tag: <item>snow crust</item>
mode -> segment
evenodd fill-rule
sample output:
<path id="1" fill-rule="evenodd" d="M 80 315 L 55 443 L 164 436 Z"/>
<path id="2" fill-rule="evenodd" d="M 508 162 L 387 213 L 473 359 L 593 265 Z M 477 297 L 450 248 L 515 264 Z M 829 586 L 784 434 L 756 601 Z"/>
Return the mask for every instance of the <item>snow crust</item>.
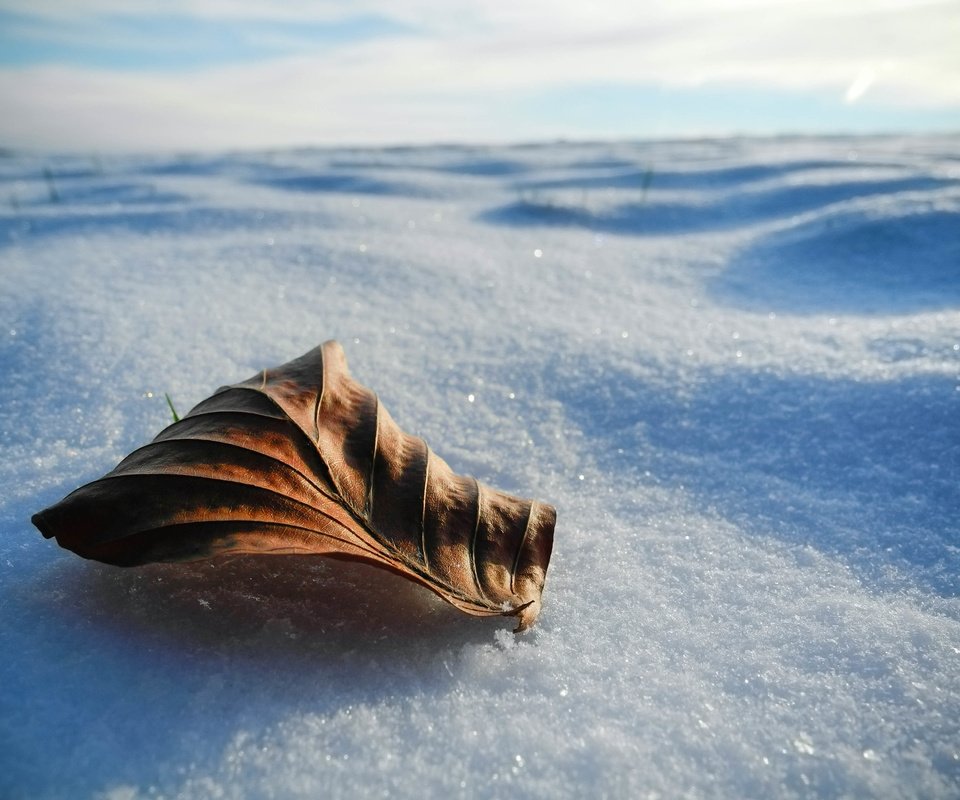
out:
<path id="1" fill-rule="evenodd" d="M 0 796 L 12 798 L 562 797 L 958 797 L 960 785 L 960 139 L 907 137 L 794 139 L 368 150 L 316 150 L 151 158 L 0 157 L 0 479 Z M 165 391 L 182 412 L 220 386 L 282 362 L 331 337 L 341 339 L 356 377 L 377 391 L 400 425 L 424 437 L 456 470 L 558 507 L 556 542 L 539 624 L 520 638 L 508 632 L 512 621 L 467 618 L 415 585 L 361 565 L 278 557 L 123 570 L 83 561 L 39 536 L 29 515 L 104 472 L 169 422 Z"/>

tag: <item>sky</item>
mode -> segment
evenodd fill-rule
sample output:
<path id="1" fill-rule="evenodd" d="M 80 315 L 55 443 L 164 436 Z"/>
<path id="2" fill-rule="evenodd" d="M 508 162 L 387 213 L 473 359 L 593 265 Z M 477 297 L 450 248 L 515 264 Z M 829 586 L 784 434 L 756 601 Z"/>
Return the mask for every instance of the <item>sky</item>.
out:
<path id="1" fill-rule="evenodd" d="M 660 0 L 598 3 L 488 0 L 326 0 L 271 3 L 260 0 L 33 0 L 0 2 L 0 148 L 68 151 L 179 151 L 327 145 L 369 145 L 691 137 L 743 134 L 921 132 L 960 131 L 960 0 Z"/>

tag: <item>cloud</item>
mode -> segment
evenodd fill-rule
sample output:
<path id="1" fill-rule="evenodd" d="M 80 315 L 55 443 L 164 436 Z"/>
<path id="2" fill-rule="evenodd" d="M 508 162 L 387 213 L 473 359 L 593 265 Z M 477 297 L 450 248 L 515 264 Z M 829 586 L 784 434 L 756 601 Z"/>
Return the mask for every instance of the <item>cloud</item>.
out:
<path id="1" fill-rule="evenodd" d="M 732 0 L 679 0 L 669 3 L 606 2 L 599 6 L 534 0 L 517 3 L 359 0 L 351 4 L 317 2 L 254 2 L 100 2 L 83 5 L 85 20 L 135 14 L 146 23 L 156 15 L 183 20 L 183 36 L 188 38 L 191 20 L 219 21 L 264 34 L 302 30 L 295 46 L 262 49 L 239 60 L 176 70 L 147 64 L 136 71 L 91 67 L 63 61 L 0 69 L 0 99 L 9 111 L 0 121 L 0 141 L 16 146 L 141 149 L 454 140 L 508 140 L 532 136 L 589 134 L 589 124 L 581 131 L 551 126 L 548 109 L 534 122 L 515 112 L 527 99 L 562 88 L 618 85 L 677 90 L 725 87 L 813 94 L 860 106 L 867 100 L 894 109 L 930 109 L 948 114 L 960 112 L 960 17 L 953 2 Z M 53 34 L 76 25 L 79 7 L 49 0 L 33 0 L 30 19 Z M 371 35 L 309 36 L 310 26 L 342 26 L 346 18 L 386 21 Z"/>

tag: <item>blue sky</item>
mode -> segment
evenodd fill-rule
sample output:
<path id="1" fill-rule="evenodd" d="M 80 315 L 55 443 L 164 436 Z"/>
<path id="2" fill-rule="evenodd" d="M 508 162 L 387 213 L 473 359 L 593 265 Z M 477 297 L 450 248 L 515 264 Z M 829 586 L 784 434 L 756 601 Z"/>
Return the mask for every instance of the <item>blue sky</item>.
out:
<path id="1" fill-rule="evenodd" d="M 47 16 L 32 14 L 25 10 L 0 9 L 0 66 L 19 67 L 59 64 L 82 68 L 140 72 L 156 71 L 178 73 L 219 66 L 264 61 L 377 37 L 402 34 L 408 28 L 388 18 L 370 15 L 349 15 L 327 20 L 256 19 L 201 17 L 165 12 L 136 14 L 122 11 L 87 15 Z"/>
<path id="2" fill-rule="evenodd" d="M 702 135 L 960 130 L 960 2 L 953 0 L 691 0 L 585 3 L 487 0 L 371 0 L 268 3 L 257 0 L 103 0 L 0 2 L 0 101 L 9 111 L 0 118 L 0 146 L 53 149 L 144 150 L 441 142 L 504 142 L 537 139 L 630 138 Z"/>

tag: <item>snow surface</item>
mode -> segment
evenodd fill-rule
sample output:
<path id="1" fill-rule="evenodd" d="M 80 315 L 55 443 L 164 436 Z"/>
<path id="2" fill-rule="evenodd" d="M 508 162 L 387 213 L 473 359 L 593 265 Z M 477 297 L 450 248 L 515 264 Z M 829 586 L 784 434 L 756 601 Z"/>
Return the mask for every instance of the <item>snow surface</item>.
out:
<path id="1" fill-rule="evenodd" d="M 960 788 L 960 138 L 795 139 L 367 150 L 310 150 L 202 157 L 42 157 L 7 154 L 0 159 L 0 474 L 5 488 L 0 509 L 0 796 L 5 798 L 540 797 L 959 797 Z M 505 490 L 555 503 L 560 517 L 541 619 L 531 632 L 515 639 L 510 620 L 468 618 L 411 583 L 363 566 L 281 557 L 124 570 L 84 561 L 39 536 L 28 517 L 109 468 L 169 422 L 165 391 L 183 411 L 218 387 L 290 359 L 332 336 L 343 341 L 354 375 L 374 389 L 403 428 L 421 435 L 456 468 Z"/>

